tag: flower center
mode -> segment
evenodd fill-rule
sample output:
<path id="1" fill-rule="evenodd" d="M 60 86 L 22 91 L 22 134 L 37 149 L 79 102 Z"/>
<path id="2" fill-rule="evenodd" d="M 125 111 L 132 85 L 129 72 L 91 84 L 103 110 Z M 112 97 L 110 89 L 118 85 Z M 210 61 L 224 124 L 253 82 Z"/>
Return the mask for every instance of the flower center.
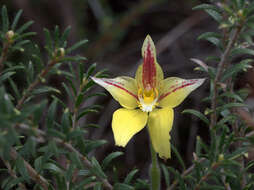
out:
<path id="1" fill-rule="evenodd" d="M 139 101 L 138 104 L 141 110 L 145 112 L 151 112 L 157 104 L 158 94 L 158 90 L 155 88 L 151 88 L 149 85 L 148 87 L 144 89 L 144 90 L 140 88 L 138 91 L 138 97 Z"/>

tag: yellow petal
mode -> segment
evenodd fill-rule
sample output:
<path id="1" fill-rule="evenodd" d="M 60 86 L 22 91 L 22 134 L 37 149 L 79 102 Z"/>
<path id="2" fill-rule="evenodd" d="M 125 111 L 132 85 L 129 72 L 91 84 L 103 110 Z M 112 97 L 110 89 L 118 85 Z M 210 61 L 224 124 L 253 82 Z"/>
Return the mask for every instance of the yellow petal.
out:
<path id="1" fill-rule="evenodd" d="M 205 80 L 206 79 L 193 79 L 187 80 L 175 77 L 169 77 L 171 78 L 167 78 L 162 81 L 161 81 L 159 90 L 160 96 L 158 102 L 159 100 L 159 106 L 162 107 L 169 107 L 173 108 L 179 105 L 190 93 L 201 85 L 202 85 Z"/>
<path id="2" fill-rule="evenodd" d="M 121 76 L 123 77 L 118 77 L 113 79 L 103 78 L 99 78 L 91 77 L 93 81 L 106 89 L 112 95 L 115 100 L 119 102 L 122 106 L 129 109 L 133 109 L 137 107 L 138 106 L 137 102 L 138 98 L 137 93 L 138 92 L 136 83 L 135 79 L 134 79 L 130 77 Z"/>
<path id="3" fill-rule="evenodd" d="M 120 108 L 114 112 L 112 122 L 112 126 L 115 142 L 116 145 L 125 147 L 126 145 L 132 137 L 142 129 L 144 128 L 147 122 L 147 113 L 140 111 L 142 110 L 137 109 L 133 110 L 129 110 L 124 108 Z"/>
<path id="4" fill-rule="evenodd" d="M 143 63 L 138 67 L 135 78 L 136 78 L 138 85 L 138 87 L 144 89 L 149 85 L 149 87 L 155 88 L 158 86 L 159 82 L 159 81 L 163 79 L 163 72 L 161 68 L 157 62 L 156 57 L 156 51 L 154 43 L 149 35 L 148 35 L 144 41 L 142 48 L 142 51 Z"/>
<path id="5" fill-rule="evenodd" d="M 169 132 L 170 132 L 172 128 L 174 115 L 173 110 L 172 108 L 163 108 L 161 109 L 156 109 L 149 114 L 148 123 L 148 128 L 150 136 L 154 150 L 158 153 L 160 158 L 166 159 L 171 157 L 170 139 L 170 135 Z"/>

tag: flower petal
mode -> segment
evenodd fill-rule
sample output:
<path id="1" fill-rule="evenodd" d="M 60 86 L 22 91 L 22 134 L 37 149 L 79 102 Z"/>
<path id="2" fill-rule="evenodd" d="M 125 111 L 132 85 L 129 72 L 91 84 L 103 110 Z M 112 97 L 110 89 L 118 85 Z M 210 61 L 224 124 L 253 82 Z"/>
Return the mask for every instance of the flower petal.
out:
<path id="1" fill-rule="evenodd" d="M 142 51 L 143 63 L 139 66 L 137 71 L 135 79 L 136 78 L 138 85 L 138 87 L 143 89 L 149 86 L 149 87 L 154 88 L 158 86 L 159 82 L 159 81 L 163 79 L 163 72 L 161 68 L 157 62 L 156 57 L 156 51 L 154 43 L 149 35 L 147 35 L 146 39 L 145 39 L 142 47 Z"/>
<path id="2" fill-rule="evenodd" d="M 170 139 L 170 135 L 169 132 L 171 131 L 173 123 L 174 113 L 172 108 L 164 108 L 160 109 L 156 109 L 149 114 L 148 123 L 148 128 L 153 147 L 156 152 L 159 153 L 159 157 L 166 159 L 171 157 Z"/>
<path id="3" fill-rule="evenodd" d="M 160 90 L 159 105 L 161 107 L 169 107 L 173 108 L 179 105 L 190 93 L 201 85 L 202 85 L 205 80 L 206 79 L 193 79 L 187 80 L 175 77 L 169 77 L 171 78 L 167 78 L 162 81 L 161 82 L 159 92 Z"/>
<path id="4" fill-rule="evenodd" d="M 122 106 L 129 109 L 133 109 L 137 107 L 138 106 L 137 101 L 138 100 L 137 93 L 138 92 L 136 83 L 135 79 L 134 79 L 130 77 L 121 76 L 123 77 L 118 77 L 113 79 L 103 78 L 99 78 L 91 77 L 93 81 L 106 89 L 112 95 L 115 100 L 119 102 Z"/>
<path id="5" fill-rule="evenodd" d="M 144 128 L 147 122 L 148 114 L 138 109 L 132 110 L 121 108 L 114 112 L 112 122 L 112 126 L 115 142 L 116 145 L 125 147 L 129 140 L 137 133 L 142 129 Z"/>

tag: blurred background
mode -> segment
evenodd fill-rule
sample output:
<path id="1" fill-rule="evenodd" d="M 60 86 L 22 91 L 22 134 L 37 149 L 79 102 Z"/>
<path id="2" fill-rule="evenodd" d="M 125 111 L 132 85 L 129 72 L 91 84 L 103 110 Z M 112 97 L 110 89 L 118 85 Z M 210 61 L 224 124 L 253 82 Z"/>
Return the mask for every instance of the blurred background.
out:
<path id="1" fill-rule="evenodd" d="M 218 27 L 215 21 L 208 17 L 206 13 L 195 11 L 191 8 L 201 3 L 206 3 L 206 1 L 196 0 L 179 0 L 175 1 L 167 0 L 129 0 L 125 1 L 113 0 L 18 0 L 1 0 L 0 5 L 6 5 L 11 19 L 19 9 L 23 9 L 21 22 L 25 22 L 29 20 L 35 21 L 30 30 L 38 33 L 31 39 L 37 42 L 39 46 L 43 48 L 45 40 L 43 32 L 43 28 L 47 28 L 53 30 L 56 24 L 62 31 L 70 25 L 72 29 L 69 38 L 69 45 L 73 44 L 79 40 L 84 39 L 90 40 L 84 49 L 75 52 L 87 57 L 87 67 L 96 62 L 97 64 L 97 70 L 106 69 L 110 77 L 114 77 L 123 75 L 134 76 L 137 68 L 141 60 L 141 46 L 147 34 L 150 34 L 156 44 L 158 61 L 162 67 L 166 77 L 175 76 L 188 79 L 205 77 L 202 72 L 193 70 L 197 65 L 189 59 L 196 58 L 204 61 L 207 56 L 220 55 L 214 46 L 206 41 L 198 41 L 197 38 L 201 33 L 209 31 L 216 31 Z M 143 130 L 130 141 L 125 149 L 114 146 L 114 142 L 111 127 L 111 121 L 113 112 L 121 106 L 109 96 L 92 99 L 84 103 L 84 106 L 88 105 L 97 104 L 104 106 L 99 113 L 91 114 L 82 119 L 83 123 L 93 123 L 98 124 L 101 128 L 91 128 L 89 135 L 84 138 L 95 139 L 104 139 L 109 142 L 101 147 L 94 153 L 99 160 L 103 159 L 104 155 L 114 151 L 122 151 L 126 153 L 115 162 L 120 168 L 119 172 L 123 176 L 133 168 L 139 168 L 140 172 L 140 177 L 147 177 L 150 160 L 149 144 L 147 131 Z M 175 115 L 173 129 L 171 133 L 171 141 L 180 153 L 188 166 L 191 162 L 197 135 L 202 136 L 203 140 L 209 142 L 209 138 L 207 135 L 207 128 L 201 121 L 190 115 L 180 114 L 185 109 L 196 109 L 203 112 L 207 105 L 200 100 L 208 95 L 209 82 L 207 81 L 204 85 L 190 95 L 180 106 L 175 109 Z M 49 79 L 50 85 L 61 87 L 61 78 L 55 77 Z M 172 153 L 172 159 L 168 160 L 166 164 L 176 167 L 180 164 L 176 161 L 174 153 Z M 101 87 L 97 86 L 92 89 L 92 92 L 104 91 Z M 28 61 L 23 57 L 24 61 Z"/>

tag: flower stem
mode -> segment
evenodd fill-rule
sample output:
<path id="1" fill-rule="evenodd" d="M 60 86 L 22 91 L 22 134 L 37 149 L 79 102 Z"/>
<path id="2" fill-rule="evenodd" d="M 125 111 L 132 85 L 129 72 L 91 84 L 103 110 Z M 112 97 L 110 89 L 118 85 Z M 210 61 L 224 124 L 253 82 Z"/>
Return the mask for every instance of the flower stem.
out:
<path id="1" fill-rule="evenodd" d="M 152 145 L 152 143 L 150 143 L 150 149 L 151 153 L 152 163 L 150 170 L 151 187 L 151 190 L 160 190 L 160 170 L 158 161 L 157 154 L 154 149 Z"/>

